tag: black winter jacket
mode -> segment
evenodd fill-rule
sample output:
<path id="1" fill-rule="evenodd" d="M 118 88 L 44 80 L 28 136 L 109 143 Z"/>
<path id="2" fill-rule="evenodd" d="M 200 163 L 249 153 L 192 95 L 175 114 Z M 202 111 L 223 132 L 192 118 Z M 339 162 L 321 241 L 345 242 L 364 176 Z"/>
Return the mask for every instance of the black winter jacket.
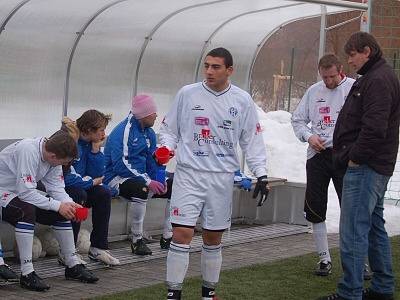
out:
<path id="1" fill-rule="evenodd" d="M 400 89 L 399 80 L 393 70 L 382 57 L 373 61 L 369 61 L 361 68 L 363 76 L 356 81 L 350 91 L 338 118 L 333 137 L 333 157 L 334 163 L 337 168 L 347 168 L 348 161 L 351 160 L 358 164 L 366 164 L 380 174 L 390 176 L 393 174 L 395 164 L 398 150 L 399 138 L 400 103 Z"/>

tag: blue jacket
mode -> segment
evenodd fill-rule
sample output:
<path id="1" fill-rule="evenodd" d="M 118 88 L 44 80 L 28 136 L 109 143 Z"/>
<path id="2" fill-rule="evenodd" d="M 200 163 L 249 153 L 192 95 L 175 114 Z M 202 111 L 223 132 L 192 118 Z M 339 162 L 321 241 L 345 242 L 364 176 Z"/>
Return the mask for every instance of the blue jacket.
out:
<path id="1" fill-rule="evenodd" d="M 153 154 L 156 148 L 156 136 L 153 128 L 142 128 L 138 120 L 130 113 L 127 118 L 117 125 L 108 137 L 104 151 L 105 157 L 105 177 L 104 181 L 107 185 L 114 177 L 119 176 L 123 178 L 131 178 L 142 182 L 148 185 L 151 180 L 156 180 L 157 164 L 153 157 Z"/>
<path id="2" fill-rule="evenodd" d="M 92 144 L 81 139 L 78 139 L 78 151 L 79 157 L 72 165 L 70 171 L 64 174 L 64 179 L 66 187 L 72 186 L 82 188 L 86 190 L 90 189 L 93 185 L 93 178 L 100 177 L 104 175 L 104 154 L 100 152 L 96 153 L 92 153 Z"/>

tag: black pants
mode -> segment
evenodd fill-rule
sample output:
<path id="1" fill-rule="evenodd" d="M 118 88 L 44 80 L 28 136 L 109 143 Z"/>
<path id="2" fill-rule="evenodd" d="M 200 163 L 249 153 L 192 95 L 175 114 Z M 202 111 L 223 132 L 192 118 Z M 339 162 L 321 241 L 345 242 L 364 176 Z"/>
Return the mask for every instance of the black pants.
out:
<path id="1" fill-rule="evenodd" d="M 92 221 L 93 229 L 90 236 L 91 246 L 101 249 L 108 249 L 108 235 L 109 223 L 111 208 L 111 194 L 109 190 L 100 185 L 93 187 L 86 191 L 81 188 L 71 186 L 65 188 L 66 191 L 71 198 L 77 203 L 89 208 L 92 208 Z M 75 244 L 76 244 L 81 222 L 72 222 Z"/>
<path id="2" fill-rule="evenodd" d="M 31 224 L 39 223 L 46 225 L 52 225 L 59 221 L 65 221 L 67 220 L 58 213 L 58 212 L 40 209 L 35 206 L 16 197 L 10 201 L 10 202 L 7 206 L 2 208 L 2 219 L 10 224 L 15 227 L 18 222 L 25 222 Z"/>
<path id="3" fill-rule="evenodd" d="M 128 179 L 121 184 L 119 186 L 119 195 L 125 198 L 130 199 L 133 197 L 143 199 L 148 199 L 149 189 L 146 185 L 146 184 L 141 181 L 136 180 L 132 179 Z M 163 198 L 170 199 L 171 197 L 172 188 L 173 180 L 173 173 L 170 173 L 168 178 L 167 179 L 167 193 L 160 195 L 154 195 L 153 198 Z"/>
<path id="4" fill-rule="evenodd" d="M 328 188 L 331 178 L 332 180 L 339 199 L 339 205 L 341 200 L 343 178 L 345 173 L 345 169 L 341 170 L 336 169 L 333 167 L 332 156 L 332 150 L 329 148 L 316 154 L 306 162 L 307 183 L 304 208 L 305 217 L 309 222 L 318 223 L 325 221 L 326 215 L 328 196 Z"/>

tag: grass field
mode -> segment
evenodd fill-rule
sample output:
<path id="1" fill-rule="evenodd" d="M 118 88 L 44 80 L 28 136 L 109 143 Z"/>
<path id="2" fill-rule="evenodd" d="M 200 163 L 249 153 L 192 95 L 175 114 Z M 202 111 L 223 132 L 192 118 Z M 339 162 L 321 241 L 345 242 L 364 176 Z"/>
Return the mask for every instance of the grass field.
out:
<path id="1" fill-rule="evenodd" d="M 256 265 L 248 267 L 232 270 L 222 272 L 217 292 L 219 298 L 225 300 L 307 300 L 313 300 L 320 296 L 334 292 L 340 275 L 340 268 L 338 250 L 334 249 L 332 252 L 334 270 L 332 275 L 327 277 L 317 277 L 312 274 L 311 270 L 315 265 L 315 255 L 311 254 L 260 265 Z M 103 300 L 107 299 L 111 300 L 123 299 L 152 300 L 165 299 L 166 289 L 163 283 L 149 287 L 97 298 Z M 196 277 L 185 280 L 183 294 L 183 299 L 188 300 L 200 300 L 201 278 Z M 396 282 L 400 283 L 400 236 L 392 238 L 392 247 L 394 270 L 396 277 Z M 397 297 L 395 298 L 400 300 L 400 286 L 397 284 L 396 291 Z"/>

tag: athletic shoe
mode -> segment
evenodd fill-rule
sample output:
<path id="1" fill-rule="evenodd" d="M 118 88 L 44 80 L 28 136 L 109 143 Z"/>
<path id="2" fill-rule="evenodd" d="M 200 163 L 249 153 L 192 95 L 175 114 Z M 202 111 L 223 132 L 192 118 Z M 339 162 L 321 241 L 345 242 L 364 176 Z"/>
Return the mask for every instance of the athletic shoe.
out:
<path id="1" fill-rule="evenodd" d="M 120 263 L 120 261 L 116 258 L 112 256 L 108 250 L 105 250 L 93 247 L 90 247 L 88 255 L 89 258 L 94 261 L 99 261 L 107 265 L 113 266 L 121 264 Z"/>
<path id="2" fill-rule="evenodd" d="M 369 288 L 363 290 L 363 300 L 394 300 L 394 295 L 392 294 L 384 294 L 375 292 Z"/>
<path id="3" fill-rule="evenodd" d="M 50 286 L 46 283 L 45 283 L 34 271 L 24 276 L 22 274 L 20 277 L 20 283 L 21 287 L 31 290 L 36 291 L 44 291 L 50 289 Z"/>
<path id="4" fill-rule="evenodd" d="M 170 248 L 170 244 L 172 240 L 172 238 L 165 238 L 162 236 L 161 235 L 160 241 L 160 245 L 161 249 L 166 250 L 168 250 Z"/>
<path id="5" fill-rule="evenodd" d="M 181 300 L 181 295 L 182 291 L 180 290 L 174 290 L 168 289 L 167 295 L 167 299 L 170 300 Z"/>
<path id="6" fill-rule="evenodd" d="M 318 298 L 316 299 L 319 300 L 349 300 L 347 299 L 342 297 L 336 293 L 335 294 L 331 294 L 331 295 Z"/>
<path id="7" fill-rule="evenodd" d="M 6 264 L 2 264 L 1 266 L 0 264 L 0 278 L 7 281 L 14 282 L 18 282 L 19 280 L 19 279 L 16 273 Z"/>
<path id="8" fill-rule="evenodd" d="M 66 266 L 67 266 L 65 262 L 65 256 L 60 253 L 62 252 L 59 252 L 57 260 L 59 264 L 59 265 Z M 78 264 L 81 264 L 86 265 L 87 263 L 83 258 L 83 256 L 76 252 L 75 254 L 78 260 Z"/>
<path id="9" fill-rule="evenodd" d="M 332 272 L 332 263 L 328 261 L 320 261 L 318 264 L 318 266 L 314 273 L 315 275 L 320 276 L 327 276 L 331 274 Z"/>
<path id="10" fill-rule="evenodd" d="M 73 267 L 69 268 L 67 267 L 65 270 L 65 278 L 67 279 L 78 280 L 82 282 L 88 283 L 92 283 L 96 282 L 100 279 L 97 277 L 82 264 L 78 264 Z"/>
<path id="11" fill-rule="evenodd" d="M 365 264 L 363 272 L 363 276 L 364 280 L 371 280 L 373 275 L 373 274 L 370 269 L 368 264 Z"/>
<path id="12" fill-rule="evenodd" d="M 133 254 L 140 255 L 152 255 L 152 252 L 147 246 L 143 240 L 144 239 L 140 239 L 135 242 L 136 243 L 131 243 L 131 249 Z"/>

